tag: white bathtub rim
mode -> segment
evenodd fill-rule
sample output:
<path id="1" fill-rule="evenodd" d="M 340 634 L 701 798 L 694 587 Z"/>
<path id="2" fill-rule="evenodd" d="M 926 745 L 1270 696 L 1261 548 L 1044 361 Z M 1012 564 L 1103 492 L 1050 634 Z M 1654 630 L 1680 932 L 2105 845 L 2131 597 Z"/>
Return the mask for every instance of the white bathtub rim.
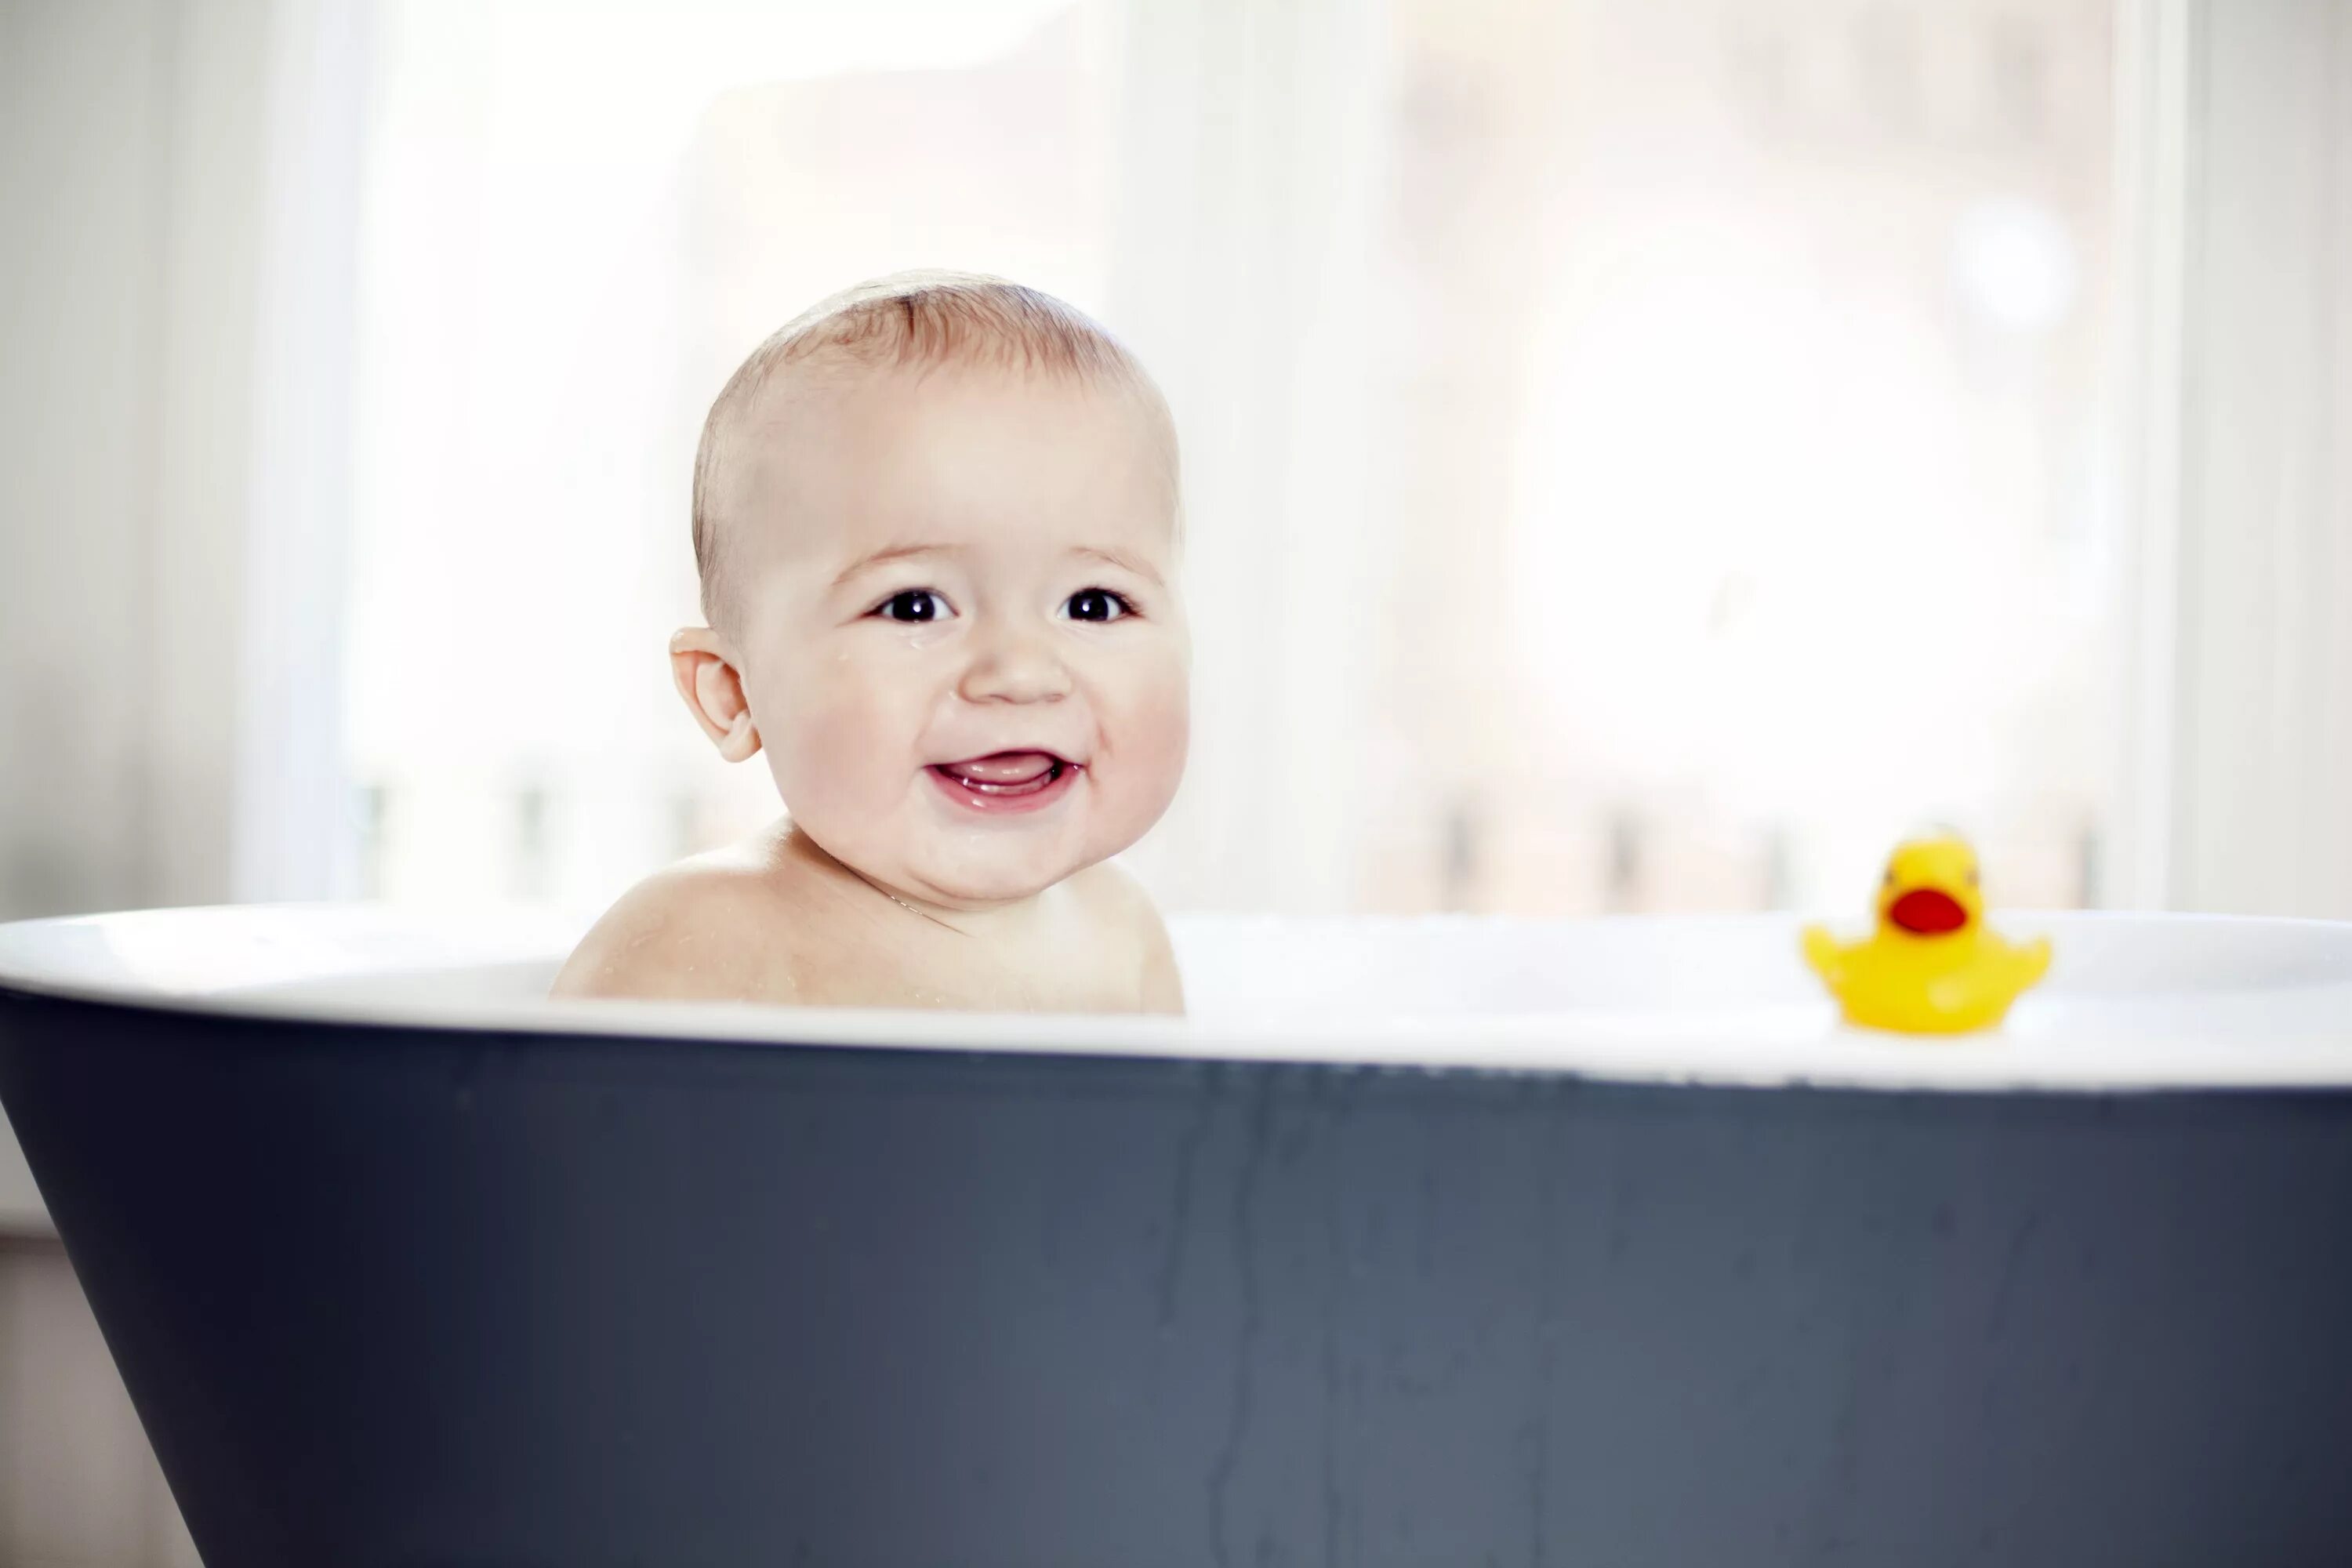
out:
<path id="1" fill-rule="evenodd" d="M 2027 998 L 2007 1029 L 1946 1039 L 1889 1036 L 1837 1026 L 1827 1003 L 1666 1013 L 1638 1009 L 1316 1018 L 1233 1016 L 1185 1018 L 764 1006 L 743 1004 L 335 998 L 327 981 L 202 993 L 64 977 L 26 959 L 31 928 L 142 920 L 383 921 L 393 931 L 454 919 L 487 931 L 529 934 L 465 967 L 542 963 L 563 948 L 546 940 L 568 917 L 479 910 L 430 915 L 356 906 L 284 906 L 166 911 L 0 925 L 0 988 L 103 1006 L 209 1017 L 392 1028 L 937 1052 L 1315 1066 L 1396 1073 L 1501 1073 L 1628 1083 L 1990 1092 L 2352 1089 L 2352 979 L 2302 987 L 2302 1028 L 2275 1033 L 2256 1049 L 2209 1032 L 2151 1038 L 2114 1019 L 2069 1016 Z M 2352 925 L 2257 917 L 2132 915 L 2128 921 L 2223 922 L 2352 940 Z M 1653 927 L 1738 924 L 1785 932 L 1798 922 L 1790 916 L 1631 917 L 1610 918 Z M 1459 924 L 1476 916 L 1400 917 L 1388 924 Z M 2075 921 L 2032 916 L 2012 922 L 2021 930 Z"/>

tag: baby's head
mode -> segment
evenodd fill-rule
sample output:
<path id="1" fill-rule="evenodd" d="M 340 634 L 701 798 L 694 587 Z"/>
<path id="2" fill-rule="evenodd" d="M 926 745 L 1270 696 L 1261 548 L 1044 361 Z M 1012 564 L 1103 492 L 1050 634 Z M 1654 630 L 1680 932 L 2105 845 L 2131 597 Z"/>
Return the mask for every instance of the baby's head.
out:
<path id="1" fill-rule="evenodd" d="M 706 625 L 672 639 L 678 689 L 725 757 L 740 762 L 764 749 L 791 817 L 823 850 L 889 890 L 950 908 L 981 909 L 1025 898 L 1131 845 L 1162 815 L 1179 783 L 1188 744 L 1190 642 L 1178 586 L 1179 500 L 1173 431 L 1161 397 L 1134 359 L 1100 327 L 1061 301 L 1005 281 L 965 275 L 919 273 L 868 283 L 822 303 L 761 344 L 727 383 L 705 425 L 694 480 L 694 535 Z"/>

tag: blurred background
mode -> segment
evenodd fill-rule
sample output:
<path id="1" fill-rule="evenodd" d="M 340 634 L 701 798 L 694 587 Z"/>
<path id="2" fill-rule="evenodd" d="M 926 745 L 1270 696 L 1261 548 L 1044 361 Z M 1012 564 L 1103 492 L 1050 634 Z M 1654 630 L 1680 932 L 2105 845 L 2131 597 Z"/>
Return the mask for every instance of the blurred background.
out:
<path id="1" fill-rule="evenodd" d="M 2352 5 L 2316 0 L 0 0 L 0 919 L 171 902 L 331 898 L 601 904 L 638 875 L 772 815 L 765 771 L 719 763 L 669 691 L 664 639 L 694 615 L 687 504 L 692 442 L 716 388 L 754 342 L 815 298 L 866 275 L 928 264 L 1000 272 L 1064 295 L 1127 337 L 1166 386 L 1185 442 L 1197 662 L 1195 760 L 1177 807 L 1128 860 L 1171 910 L 1528 912 L 1858 907 L 1894 835 L 1931 818 L 1974 832 L 2004 902 L 2352 915 Z M 192 1561 L 5 1138 L 1 1147 L 0 1563 Z"/>
<path id="2" fill-rule="evenodd" d="M 1200 742 L 1180 805 L 1130 859 L 1168 907 L 1313 911 L 1727 910 L 1853 903 L 1893 835 L 1927 819 L 1973 830 L 2007 902 L 2352 912 L 2352 668 L 2332 609 L 2351 583 L 2345 475 L 2345 7 L 2321 0 L 2118 5 L 2115 0 L 7 0 L 0 228 L 8 237 L 0 438 L 0 915 L 247 899 L 605 900 L 647 869 L 771 816 L 765 772 L 718 763 L 669 690 L 664 639 L 695 613 L 686 504 L 692 444 L 714 390 L 753 342 L 818 296 L 856 279 L 918 264 L 996 270 L 1063 294 L 1128 336 L 1167 385 L 1187 445 Z"/>

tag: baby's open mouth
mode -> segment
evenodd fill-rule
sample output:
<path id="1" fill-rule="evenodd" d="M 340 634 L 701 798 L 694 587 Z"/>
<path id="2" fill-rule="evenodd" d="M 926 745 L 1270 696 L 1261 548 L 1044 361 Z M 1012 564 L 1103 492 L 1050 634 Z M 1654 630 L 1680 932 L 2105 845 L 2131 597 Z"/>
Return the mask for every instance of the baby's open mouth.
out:
<path id="1" fill-rule="evenodd" d="M 933 764 L 930 771 L 950 785 L 983 799 L 1007 799 L 1038 795 L 1052 789 L 1080 766 L 1055 754 L 1038 751 L 1007 751 L 954 763 Z"/>

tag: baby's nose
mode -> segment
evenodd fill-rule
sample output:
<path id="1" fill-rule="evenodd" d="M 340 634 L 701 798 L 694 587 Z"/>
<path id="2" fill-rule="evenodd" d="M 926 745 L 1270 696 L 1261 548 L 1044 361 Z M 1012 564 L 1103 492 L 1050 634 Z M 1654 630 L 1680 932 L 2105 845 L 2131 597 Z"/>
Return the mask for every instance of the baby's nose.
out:
<path id="1" fill-rule="evenodd" d="M 959 693 L 968 701 L 1032 702 L 1055 700 L 1068 694 L 1071 685 L 1068 670 L 1047 637 L 1020 628 L 1010 628 L 982 642 L 959 684 Z"/>

